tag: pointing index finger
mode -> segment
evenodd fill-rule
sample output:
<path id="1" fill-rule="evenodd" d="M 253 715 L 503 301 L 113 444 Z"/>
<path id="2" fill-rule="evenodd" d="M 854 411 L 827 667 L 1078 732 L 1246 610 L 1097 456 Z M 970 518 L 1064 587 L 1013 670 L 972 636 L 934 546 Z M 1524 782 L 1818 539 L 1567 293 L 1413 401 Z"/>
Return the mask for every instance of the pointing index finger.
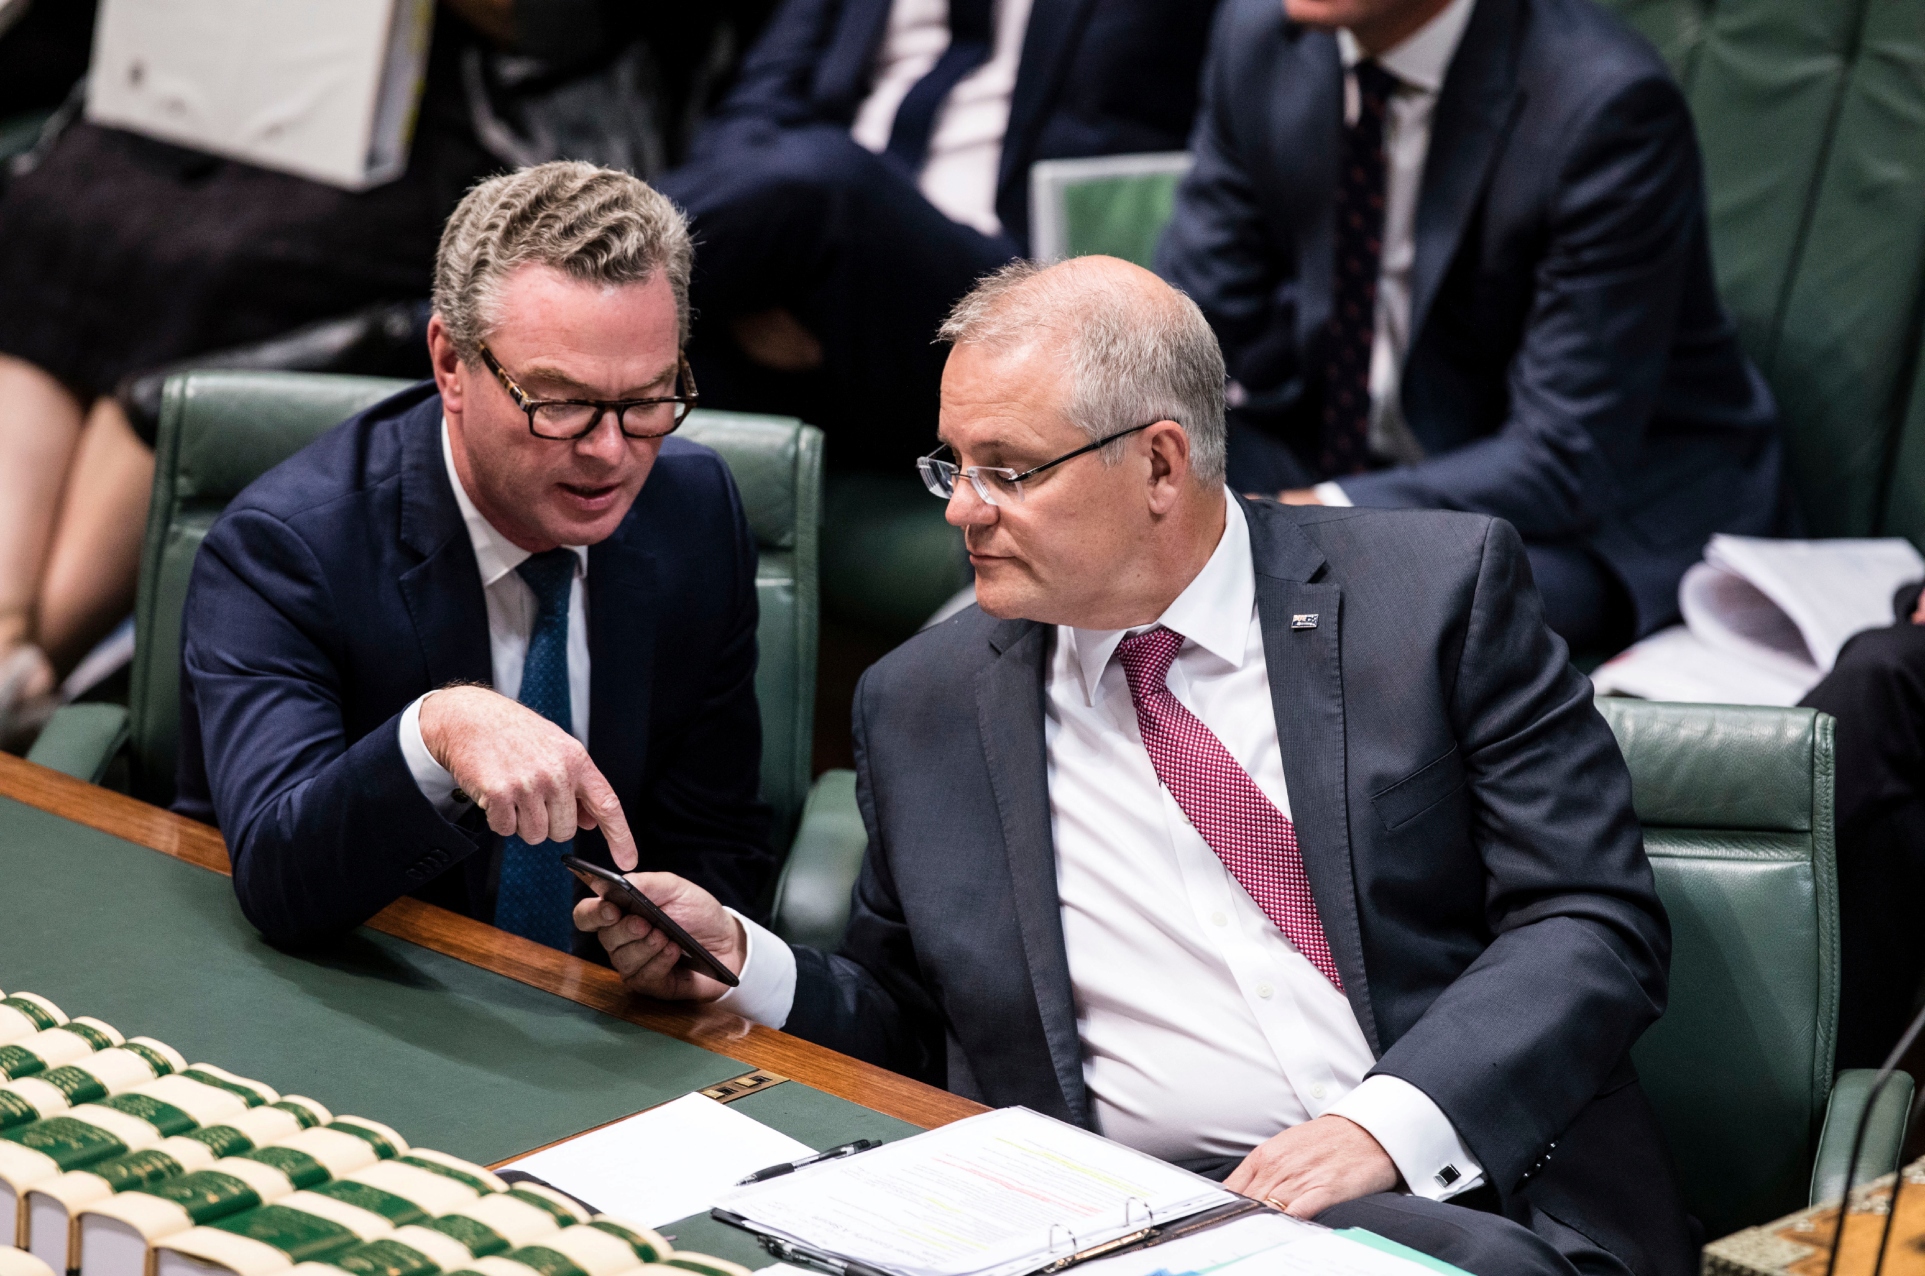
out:
<path id="1" fill-rule="evenodd" d="M 603 832 L 612 858 L 617 868 L 624 872 L 633 871 L 638 865 L 638 852 L 619 800 L 598 769 L 589 764 L 581 778 L 579 789 L 580 801 Z"/>

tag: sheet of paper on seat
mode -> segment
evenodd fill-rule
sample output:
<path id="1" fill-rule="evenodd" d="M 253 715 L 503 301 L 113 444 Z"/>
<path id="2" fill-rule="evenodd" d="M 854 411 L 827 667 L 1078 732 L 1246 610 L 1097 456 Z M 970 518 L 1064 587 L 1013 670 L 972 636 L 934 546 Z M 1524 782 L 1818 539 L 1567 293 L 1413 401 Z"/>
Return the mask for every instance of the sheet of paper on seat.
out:
<path id="1" fill-rule="evenodd" d="M 1280 1214 L 1267 1212 L 1243 1218 L 1181 1239 L 1095 1261 L 1077 1268 L 1078 1276 L 1246 1276 L 1425 1276 L 1429 1273 L 1466 1274 L 1451 1265 L 1426 1257 L 1408 1257 L 1378 1249 L 1354 1236 Z"/>
<path id="2" fill-rule="evenodd" d="M 1014 1107 L 972 1117 L 865 1153 L 811 1167 L 776 1180 L 735 1190 L 716 1203 L 758 1227 L 813 1249 L 907 1276 L 1010 1276 L 1156 1222 L 1168 1222 L 1238 1199 L 1214 1183 L 1075 1126 Z"/>
<path id="3" fill-rule="evenodd" d="M 758 1170 L 811 1155 L 816 1150 L 702 1094 L 691 1094 L 521 1159 L 505 1167 L 529 1173 L 609 1214 L 654 1228 L 707 1210 L 742 1178 Z"/>

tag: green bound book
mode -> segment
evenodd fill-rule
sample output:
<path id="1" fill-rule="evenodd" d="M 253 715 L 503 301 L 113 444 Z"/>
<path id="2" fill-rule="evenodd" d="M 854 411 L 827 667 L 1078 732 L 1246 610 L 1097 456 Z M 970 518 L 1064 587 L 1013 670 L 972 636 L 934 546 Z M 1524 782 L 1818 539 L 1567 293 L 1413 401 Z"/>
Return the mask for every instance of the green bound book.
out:
<path id="1" fill-rule="evenodd" d="M 503 1255 L 483 1257 L 458 1271 L 457 1276 L 617 1276 L 644 1265 L 665 1262 L 673 1253 L 672 1247 L 656 1232 L 600 1215 L 586 1223 L 562 1231 Z"/>
<path id="2" fill-rule="evenodd" d="M 18 1040 L 0 1046 L 0 1079 L 10 1081 L 42 1073 L 50 1069 L 81 1059 L 90 1054 L 123 1044 L 124 1040 L 120 1033 L 102 1021 L 83 1016 L 60 1025 L 39 1030 Z"/>
<path id="3" fill-rule="evenodd" d="M 306 1261 L 327 1261 L 359 1245 L 466 1206 L 485 1195 L 503 1191 L 507 1185 L 483 1168 L 439 1153 L 416 1149 L 408 1155 L 376 1164 L 348 1176 L 168 1238 L 157 1245 L 151 1276 L 269 1276 Z"/>
<path id="4" fill-rule="evenodd" d="M 325 1263 L 311 1262 L 300 1264 L 290 1276 L 434 1276 L 438 1272 L 466 1267 L 479 1258 L 504 1253 L 542 1241 L 564 1228 L 588 1220 L 587 1211 L 567 1196 L 538 1184 L 519 1184 L 505 1192 L 484 1196 L 469 1205 L 423 1223 L 407 1225 L 386 1236 L 349 1249 Z"/>
<path id="5" fill-rule="evenodd" d="M 131 1189 L 82 1210 L 77 1218 L 80 1276 L 146 1276 L 150 1248 L 161 1240 L 324 1184 L 386 1160 L 409 1154 L 408 1143 L 390 1127 L 363 1118 L 345 1117 L 274 1143 L 219 1160 L 209 1167 L 139 1189 Z"/>
<path id="6" fill-rule="evenodd" d="M 78 1104 L 95 1102 L 136 1088 L 161 1077 L 186 1068 L 185 1060 L 169 1047 L 150 1038 L 139 1037 L 46 1072 L 0 1086 L 0 1132 L 59 1114 Z"/>
<path id="7" fill-rule="evenodd" d="M 0 1045 L 10 1044 L 42 1031 L 66 1025 L 69 1018 L 50 1001 L 31 993 L 17 993 L 0 999 Z"/>
<path id="8" fill-rule="evenodd" d="M 220 1074 L 232 1084 L 256 1087 L 260 1103 L 219 1122 L 164 1140 L 156 1146 L 109 1159 L 84 1169 L 73 1170 L 29 1190 L 27 1200 L 28 1248 L 59 1272 L 80 1268 L 79 1217 L 83 1209 L 123 1192 L 152 1189 L 158 1185 L 213 1166 L 220 1158 L 240 1155 L 282 1141 L 330 1119 L 326 1109 L 309 1099 L 279 1096 L 265 1086 Z M 219 1072 L 207 1065 L 195 1065 L 183 1075 L 194 1078 Z"/>
<path id="9" fill-rule="evenodd" d="M 172 1073 L 120 1094 L 74 1107 L 68 1112 L 0 1132 L 0 1233 L 0 1242 L 27 1246 L 25 1198 L 29 1190 L 66 1172 L 154 1146 L 167 1138 L 222 1121 L 250 1106 L 232 1086 Z"/>

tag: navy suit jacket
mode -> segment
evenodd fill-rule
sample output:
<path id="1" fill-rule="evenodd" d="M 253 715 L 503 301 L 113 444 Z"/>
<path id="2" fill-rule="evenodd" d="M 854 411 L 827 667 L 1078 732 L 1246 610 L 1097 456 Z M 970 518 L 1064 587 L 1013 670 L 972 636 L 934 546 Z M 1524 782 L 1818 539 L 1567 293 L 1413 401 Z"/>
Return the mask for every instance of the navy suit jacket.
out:
<path id="1" fill-rule="evenodd" d="M 196 559 L 184 612 L 178 811 L 223 828 L 243 912 L 271 940 L 311 941 L 356 925 L 405 893 L 491 920 L 500 842 L 473 813 L 459 825 L 443 819 L 420 793 L 399 749 L 399 714 L 420 694 L 453 682 L 492 683 L 489 631 L 478 567 L 447 473 L 440 443 L 441 402 L 431 383 L 412 388 L 343 423 L 242 491 L 212 527 Z M 670 437 L 629 514 L 611 537 L 590 548 L 586 582 L 591 674 L 589 752 L 621 801 L 646 868 L 682 873 L 745 912 L 758 910 L 774 869 L 766 809 L 759 801 L 760 722 L 756 697 L 756 549 L 726 464 L 708 448 Z M 577 836 L 577 853 L 608 862 L 599 830 Z"/>
<path id="2" fill-rule="evenodd" d="M 1340 480 L 1357 505 L 1464 509 L 1506 518 L 1529 540 L 1590 544 L 1629 587 L 1641 634 L 1675 617 L 1677 582 L 1713 531 L 1766 534 L 1779 530 L 1780 458 L 1773 403 L 1718 299 L 1711 270 L 1699 155 L 1688 107 L 1660 58 L 1644 41 L 1587 0 L 1478 0 L 1437 102 L 1416 217 L 1410 344 L 1401 386 L 1403 413 L 1427 460 Z M 1343 74 L 1334 36 L 1288 23 L 1277 0 L 1226 0 L 1213 36 L 1193 146 L 1197 157 L 1159 251 L 1158 270 L 1197 299 L 1220 336 L 1232 376 L 1249 395 L 1244 419 L 1280 433 L 1304 457 L 1316 456 L 1326 327 L 1332 304 L 1334 190 L 1343 129 Z"/>
<path id="3" fill-rule="evenodd" d="M 1670 940 L 1618 748 L 1562 642 L 1546 629 L 1518 534 L 1502 521 L 1457 512 L 1298 508 L 1248 501 L 1258 612 L 1298 845 L 1344 988 L 1381 1072 L 1406 1079 L 1432 1098 L 1468 1143 L 1512 1218 L 1543 1209 L 1627 1260 L 1642 1275 L 1695 1271 L 1669 1159 L 1626 1052 L 1665 1006 Z M 833 955 L 797 947 L 798 984 L 786 1030 L 997 1106 L 1021 1104 L 1075 1123 L 1091 1121 L 1057 890 L 1044 726 L 1044 681 L 1053 626 L 993 619 L 973 607 L 901 645 L 865 674 L 854 705 L 858 796 L 870 840 L 842 950 Z M 1315 629 L 1292 629 L 1293 614 L 1317 614 Z"/>
<path id="4" fill-rule="evenodd" d="M 996 212 L 1005 232 L 1025 251 L 1028 243 L 1028 170 L 1040 159 L 1182 149 L 1196 111 L 1197 83 L 1215 0 L 1033 0 L 999 166 Z M 745 125 L 851 124 L 870 89 L 890 10 L 891 0 L 785 0 L 745 59 L 738 81 L 697 142 L 697 154 L 726 145 L 731 132 Z"/>

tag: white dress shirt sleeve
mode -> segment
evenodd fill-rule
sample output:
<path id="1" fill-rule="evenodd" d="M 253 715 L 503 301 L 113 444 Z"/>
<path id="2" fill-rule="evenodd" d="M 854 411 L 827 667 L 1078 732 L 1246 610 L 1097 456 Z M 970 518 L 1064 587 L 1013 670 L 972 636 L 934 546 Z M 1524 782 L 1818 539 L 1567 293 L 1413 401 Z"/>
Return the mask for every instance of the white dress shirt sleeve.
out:
<path id="1" fill-rule="evenodd" d="M 429 692 L 410 703 L 403 712 L 398 727 L 400 749 L 410 772 L 422 794 L 443 818 L 452 820 L 464 811 L 466 805 L 455 797 L 458 786 L 452 774 L 436 761 L 426 747 L 420 728 L 419 719 L 421 703 L 434 692 Z"/>
<path id="2" fill-rule="evenodd" d="M 1352 507 L 1354 503 L 1339 484 L 1333 481 L 1324 481 L 1315 485 L 1311 490 L 1324 505 L 1335 507 Z"/>
<path id="3" fill-rule="evenodd" d="M 797 979 L 797 966 L 794 953 L 785 941 L 732 908 L 725 909 L 742 925 L 746 942 L 743 966 L 738 973 L 739 984 L 716 999 L 715 1004 L 767 1027 L 779 1030 L 784 1026 L 792 1009 Z"/>
<path id="4" fill-rule="evenodd" d="M 1370 1133 L 1390 1156 L 1412 1195 L 1443 1201 L 1482 1183 L 1484 1174 L 1448 1118 L 1427 1095 L 1407 1081 L 1394 1076 L 1377 1074 L 1366 1077 L 1355 1089 L 1325 1112 L 1347 1118 Z"/>

